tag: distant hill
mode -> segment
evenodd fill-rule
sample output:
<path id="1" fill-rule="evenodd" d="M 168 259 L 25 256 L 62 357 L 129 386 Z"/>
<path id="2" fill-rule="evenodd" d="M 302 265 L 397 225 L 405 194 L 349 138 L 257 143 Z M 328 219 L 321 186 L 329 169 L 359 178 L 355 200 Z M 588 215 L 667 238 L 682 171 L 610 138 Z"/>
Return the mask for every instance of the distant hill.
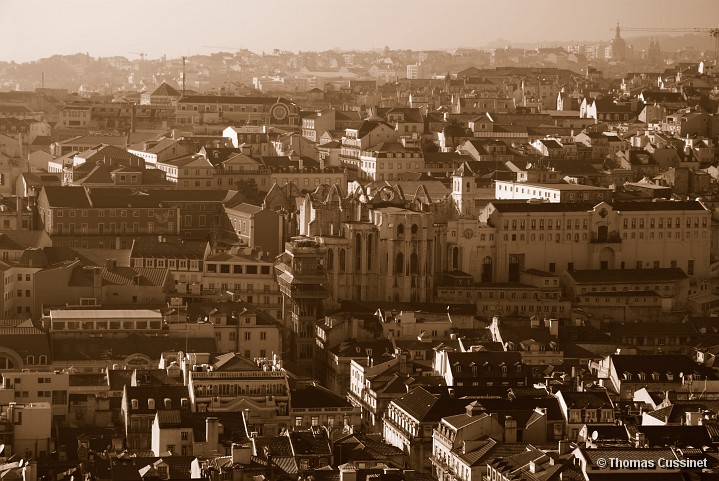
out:
<path id="1" fill-rule="evenodd" d="M 707 33 L 691 33 L 671 34 L 660 32 L 654 35 L 645 34 L 636 36 L 631 32 L 627 32 L 621 36 L 637 50 L 647 49 L 652 39 L 658 39 L 662 52 L 672 52 L 688 48 L 698 51 L 714 51 L 714 39 Z M 528 49 L 534 49 L 542 47 L 566 47 L 570 45 L 575 45 L 609 44 L 613 36 L 608 35 L 605 41 L 571 40 L 560 40 L 529 42 L 515 42 L 505 39 L 498 39 L 481 47 L 489 49 L 510 47 Z"/>

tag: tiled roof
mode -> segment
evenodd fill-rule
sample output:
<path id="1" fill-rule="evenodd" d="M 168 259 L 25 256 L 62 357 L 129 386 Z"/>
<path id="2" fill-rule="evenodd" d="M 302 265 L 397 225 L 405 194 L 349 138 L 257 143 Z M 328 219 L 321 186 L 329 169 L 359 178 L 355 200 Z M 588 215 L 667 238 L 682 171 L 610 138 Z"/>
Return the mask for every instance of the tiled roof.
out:
<path id="1" fill-rule="evenodd" d="M 180 97 L 180 92 L 168 85 L 168 84 L 164 82 L 153 92 L 152 92 L 151 96 L 163 96 L 176 97 Z"/>
<path id="2" fill-rule="evenodd" d="M 234 353 L 224 353 L 214 358 L 212 364 L 215 371 L 227 372 L 248 371 L 260 371 L 261 369 L 258 365 L 251 360 L 240 356 Z"/>
<path id="3" fill-rule="evenodd" d="M 158 411 L 157 415 L 159 426 L 160 428 L 177 427 L 189 427 L 188 423 L 183 423 L 180 411 L 177 409 L 172 409 L 168 410 L 162 410 Z"/>
<path id="4" fill-rule="evenodd" d="M 180 385 L 178 386 L 125 386 L 126 398 L 128 403 L 127 407 L 129 414 L 143 414 L 154 413 L 158 411 L 168 411 L 165 407 L 164 399 L 170 399 L 172 408 L 168 410 L 176 410 L 181 404 L 181 399 L 188 399 L 190 398 L 187 386 Z M 155 409 L 149 409 L 148 399 L 154 399 Z M 138 400 L 138 408 L 133 409 L 130 402 L 134 399 Z"/>
<path id="5" fill-rule="evenodd" d="M 164 202 L 181 202 L 185 203 L 190 202 L 223 202 L 237 193 L 234 191 L 210 189 L 206 190 L 149 190 L 147 193 Z"/>
<path id="6" fill-rule="evenodd" d="M 614 269 L 580 270 L 568 271 L 567 274 L 572 278 L 575 283 L 582 284 L 617 283 L 643 283 L 666 282 L 681 280 L 688 277 L 681 268 L 657 268 L 655 269 Z M 642 291 L 636 291 L 637 294 L 641 295 Z"/>
<path id="7" fill-rule="evenodd" d="M 51 208 L 90 208 L 91 205 L 87 194 L 84 187 L 60 186 L 44 185 L 43 191 Z"/>
<path id="8" fill-rule="evenodd" d="M 257 97 L 259 96 L 249 97 L 223 96 L 205 95 L 187 95 L 179 100 L 179 103 L 197 103 L 220 104 L 229 104 L 270 105 L 280 102 L 289 105 L 293 105 L 293 103 L 287 99 L 275 97 Z"/>
<path id="9" fill-rule="evenodd" d="M 139 353 L 147 356 L 152 359 L 159 359 L 161 354 L 168 351 L 199 352 L 216 352 L 216 343 L 214 338 L 188 338 L 186 343 L 185 338 L 160 337 L 152 337 L 133 333 L 124 338 L 97 338 L 85 339 L 79 344 L 76 339 L 54 337 L 51 341 L 53 361 L 60 361 L 115 360 L 124 361 L 128 356 Z"/>
<path id="10" fill-rule="evenodd" d="M 5 250 L 23 250 L 27 248 L 37 248 L 44 247 L 45 243 L 44 241 L 48 240 L 47 234 L 43 231 L 14 231 L 9 230 L 5 231 L 0 231 L 0 249 Z"/>
<path id="11" fill-rule="evenodd" d="M 411 417 L 418 420 L 424 419 L 427 414 L 432 408 L 439 398 L 439 396 L 432 394 L 423 387 L 418 387 L 402 396 L 401 396 L 393 401 L 395 405 L 403 410 Z"/>
<path id="12" fill-rule="evenodd" d="M 130 286 L 130 285 L 159 287 L 164 285 L 169 275 L 169 271 L 163 268 L 127 267 L 118 267 L 113 268 L 101 267 L 101 277 L 103 285 L 121 285 Z M 73 270 L 69 285 L 74 287 L 83 286 L 93 286 L 94 274 L 92 270 L 84 269 L 83 266 L 78 266 Z"/>
<path id="13" fill-rule="evenodd" d="M 643 335 L 669 336 L 673 335 L 688 336 L 696 336 L 699 334 L 695 327 L 690 323 L 686 322 L 636 322 L 634 323 L 618 323 L 609 325 L 606 330 L 615 336 L 628 336 Z M 636 295 L 637 291 L 632 293 Z"/>
<path id="14" fill-rule="evenodd" d="M 581 392 L 571 391 L 561 391 L 561 395 L 565 402 L 568 408 L 577 408 L 592 409 L 611 408 L 613 407 L 612 403 L 606 391 L 603 390 L 599 391 L 585 391 Z"/>
<path id="15" fill-rule="evenodd" d="M 264 458 L 264 451 L 266 447 L 269 451 L 269 453 L 274 459 L 277 457 L 292 457 L 293 453 L 289 437 L 285 436 L 261 436 L 259 437 L 253 438 L 253 442 L 257 455 Z"/>
<path id="16" fill-rule="evenodd" d="M 587 212 L 592 210 L 594 206 L 590 204 L 570 203 L 552 203 L 544 202 L 540 203 L 530 202 L 492 202 L 492 204 L 497 211 L 504 213 L 538 213 L 545 212 L 550 213 L 573 212 Z"/>
<path id="17" fill-rule="evenodd" d="M 189 413 L 182 413 L 183 417 L 188 419 L 193 428 L 194 442 L 206 442 L 206 418 L 211 417 L 217 417 L 222 427 L 219 437 L 221 443 L 242 443 L 246 442 L 248 438 L 244 423 L 244 417 L 238 413 L 234 412 L 210 412 L 204 413 L 193 412 Z"/>
<path id="18" fill-rule="evenodd" d="M 289 433 L 290 443 L 295 456 L 308 455 L 331 455 L 331 450 L 329 440 L 326 431 L 322 429 L 314 431 L 310 430 L 306 431 L 293 431 Z"/>
<path id="19" fill-rule="evenodd" d="M 49 339 L 47 334 L 35 328 L 13 327 L 0 327 L 0 346 L 18 353 L 22 359 L 29 355 L 33 355 L 37 361 L 41 355 L 45 355 L 50 363 L 51 359 L 51 351 Z"/>
<path id="20" fill-rule="evenodd" d="M 205 241 L 190 241 L 172 238 L 167 238 L 163 241 L 159 241 L 156 236 L 144 236 L 135 238 L 132 249 L 132 258 L 154 257 L 159 258 L 165 257 L 170 258 L 204 259 L 208 243 Z"/>
<path id="21" fill-rule="evenodd" d="M 315 385 L 311 385 L 301 389 L 291 391 L 291 408 L 300 408 L 304 409 L 311 408 L 334 408 L 349 407 L 350 405 L 346 398 L 337 395 L 325 388 Z"/>
<path id="22" fill-rule="evenodd" d="M 689 357 L 684 355 L 672 354 L 635 355 L 627 354 L 616 354 L 611 356 L 611 360 L 617 375 L 621 378 L 623 373 L 627 372 L 632 374 L 643 373 L 647 375 L 645 381 L 651 381 L 650 374 L 655 372 L 659 374 L 659 379 L 666 383 L 666 373 L 670 373 L 674 374 L 674 382 L 681 382 L 680 372 L 687 376 L 696 372 L 709 379 L 718 379 L 719 377 L 711 369 L 703 367 L 695 362 Z"/>
<path id="23" fill-rule="evenodd" d="M 698 211 L 706 211 L 707 209 L 698 201 L 664 201 L 660 200 L 655 202 L 612 202 L 611 204 L 615 211 L 681 211 L 685 210 Z"/>

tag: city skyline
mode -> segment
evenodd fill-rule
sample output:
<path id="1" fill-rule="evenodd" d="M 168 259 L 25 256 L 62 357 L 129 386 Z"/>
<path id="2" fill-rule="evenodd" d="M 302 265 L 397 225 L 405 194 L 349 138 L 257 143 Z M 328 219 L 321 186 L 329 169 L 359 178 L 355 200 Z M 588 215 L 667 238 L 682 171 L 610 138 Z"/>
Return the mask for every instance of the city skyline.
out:
<path id="1" fill-rule="evenodd" d="M 186 0 L 142 2 L 138 0 L 115 1 L 68 0 L 56 2 L 6 0 L 0 5 L 0 61 L 26 62 L 59 54 L 87 53 L 94 57 L 123 56 L 131 58 L 143 52 L 148 58 L 175 57 L 245 49 L 257 52 L 271 52 L 275 49 L 294 51 L 321 51 L 336 48 L 347 50 L 368 50 L 382 48 L 423 50 L 481 47 L 499 40 L 515 43 L 541 42 L 552 45 L 575 41 L 609 41 L 613 35 L 611 31 L 618 21 L 621 26 L 651 28 L 711 28 L 711 19 L 719 17 L 719 4 L 701 0 L 687 0 L 680 16 L 654 14 L 677 7 L 666 0 L 625 2 L 618 0 L 604 1 L 600 10 L 593 4 L 563 0 L 532 2 L 514 0 L 502 2 L 457 0 L 444 4 L 426 0 L 384 2 L 368 0 L 359 8 L 346 0 L 297 2 L 282 0 L 263 2 L 250 0 L 239 3 L 222 0 L 209 2 L 200 14 L 193 3 Z M 23 36 L 33 40 L 18 43 Z M 566 14 L 578 10 L 576 17 Z M 567 22 L 567 17 L 581 21 Z"/>

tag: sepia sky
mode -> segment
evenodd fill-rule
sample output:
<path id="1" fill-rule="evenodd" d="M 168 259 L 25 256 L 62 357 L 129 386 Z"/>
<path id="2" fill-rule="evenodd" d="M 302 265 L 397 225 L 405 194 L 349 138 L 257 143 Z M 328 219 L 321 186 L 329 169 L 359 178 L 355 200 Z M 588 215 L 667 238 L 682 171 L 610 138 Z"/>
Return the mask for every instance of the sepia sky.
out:
<path id="1" fill-rule="evenodd" d="M 719 0 L 582 0 L 218 0 L 0 0 L 0 60 L 28 61 L 57 54 L 88 53 L 93 56 L 121 56 L 139 58 L 134 52 L 144 52 L 151 58 L 210 53 L 220 50 L 234 51 L 242 47 L 258 52 L 278 49 L 296 51 L 302 50 L 404 48 L 417 50 L 483 46 L 498 39 L 520 42 L 590 41 L 610 40 L 615 24 L 637 27 L 717 27 L 719 22 Z M 640 35 L 628 32 L 626 36 Z"/>

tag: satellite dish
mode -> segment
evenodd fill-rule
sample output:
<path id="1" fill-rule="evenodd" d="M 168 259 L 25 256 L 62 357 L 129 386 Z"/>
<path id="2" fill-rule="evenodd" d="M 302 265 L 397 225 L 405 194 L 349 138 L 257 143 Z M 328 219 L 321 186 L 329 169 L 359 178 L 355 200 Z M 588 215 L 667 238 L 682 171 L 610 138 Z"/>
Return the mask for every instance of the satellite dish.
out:
<path id="1" fill-rule="evenodd" d="M 592 432 L 591 437 L 592 440 L 595 441 L 597 440 L 599 435 L 597 430 L 596 432 L 596 430 Z"/>

